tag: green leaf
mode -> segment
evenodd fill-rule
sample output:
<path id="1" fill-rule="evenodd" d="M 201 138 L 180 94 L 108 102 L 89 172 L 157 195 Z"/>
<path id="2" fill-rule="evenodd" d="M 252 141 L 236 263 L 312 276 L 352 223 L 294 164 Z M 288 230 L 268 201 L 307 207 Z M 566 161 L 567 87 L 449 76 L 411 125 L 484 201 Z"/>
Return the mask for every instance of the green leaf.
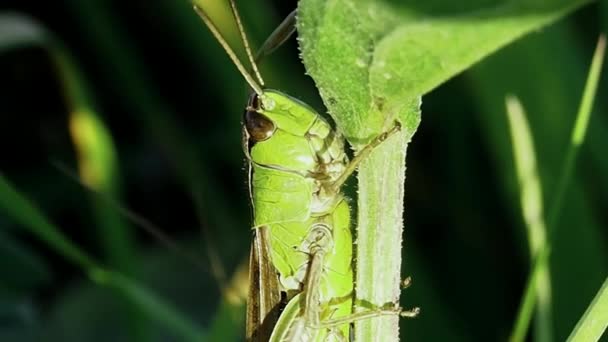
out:
<path id="1" fill-rule="evenodd" d="M 368 141 L 388 126 L 394 117 L 407 118 L 408 105 L 415 98 L 428 92 L 474 63 L 524 34 L 537 29 L 575 9 L 589 1 L 507 1 L 491 7 L 473 8 L 465 13 L 452 11 L 442 11 L 439 5 L 433 10 L 427 10 L 424 14 L 411 0 L 402 5 L 397 2 L 364 0 L 304 0 L 300 2 L 298 27 L 303 60 L 309 73 L 315 81 L 329 111 L 350 142 L 356 145 Z"/>
<path id="2" fill-rule="evenodd" d="M 574 329 L 568 339 L 568 341 L 575 342 L 582 341 L 598 341 L 608 326 L 608 279 L 606 279 L 599 291 Z"/>

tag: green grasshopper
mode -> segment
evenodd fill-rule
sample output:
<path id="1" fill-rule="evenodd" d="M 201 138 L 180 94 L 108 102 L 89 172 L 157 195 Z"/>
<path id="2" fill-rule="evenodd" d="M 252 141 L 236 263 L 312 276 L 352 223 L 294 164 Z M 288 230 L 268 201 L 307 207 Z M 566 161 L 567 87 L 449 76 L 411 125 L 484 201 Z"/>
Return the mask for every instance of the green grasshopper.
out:
<path id="1" fill-rule="evenodd" d="M 250 257 L 250 289 L 247 312 L 247 341 L 346 341 L 350 333 L 350 325 L 352 321 L 385 315 L 415 316 L 419 310 L 403 311 L 397 307 L 371 309 L 353 314 L 354 297 L 352 257 L 352 238 L 349 207 L 341 191 L 341 187 L 363 159 L 371 153 L 373 149 L 401 129 L 399 124 L 377 137 L 349 162 L 344 150 L 344 138 L 329 125 L 320 115 L 307 105 L 279 91 L 266 88 L 250 49 L 234 0 L 230 0 L 231 8 L 253 71 L 253 75 L 245 68 L 203 9 L 195 6 L 196 11 L 225 50 L 253 91 L 245 110 L 243 122 L 243 147 L 248 161 L 250 193 L 254 215 L 253 238 Z M 295 11 L 279 27 L 264 44 L 258 56 L 266 55 L 289 37 L 294 30 Z"/>

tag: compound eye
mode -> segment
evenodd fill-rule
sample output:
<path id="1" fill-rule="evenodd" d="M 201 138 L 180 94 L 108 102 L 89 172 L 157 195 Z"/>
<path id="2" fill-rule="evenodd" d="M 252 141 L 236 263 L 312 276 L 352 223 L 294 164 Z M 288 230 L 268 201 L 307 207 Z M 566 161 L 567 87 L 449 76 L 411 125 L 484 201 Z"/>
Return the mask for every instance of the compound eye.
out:
<path id="1" fill-rule="evenodd" d="M 245 126 L 250 137 L 253 142 L 258 142 L 266 140 L 272 136 L 275 130 L 275 126 L 273 122 L 268 118 L 262 114 L 252 110 L 247 110 L 244 116 Z"/>

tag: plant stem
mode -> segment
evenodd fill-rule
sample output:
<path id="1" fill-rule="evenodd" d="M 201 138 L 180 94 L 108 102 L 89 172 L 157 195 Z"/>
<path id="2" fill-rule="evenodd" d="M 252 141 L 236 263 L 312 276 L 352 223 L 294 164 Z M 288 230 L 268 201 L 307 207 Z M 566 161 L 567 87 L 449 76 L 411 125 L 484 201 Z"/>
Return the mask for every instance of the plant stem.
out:
<path id="1" fill-rule="evenodd" d="M 400 132 L 383 143 L 361 164 L 358 176 L 359 187 L 358 206 L 358 217 L 356 261 L 356 311 L 363 311 L 399 302 L 400 291 L 403 220 L 403 209 L 406 147 L 411 135 L 404 132 Z M 384 316 L 355 322 L 355 341 L 399 341 L 399 316 Z"/>

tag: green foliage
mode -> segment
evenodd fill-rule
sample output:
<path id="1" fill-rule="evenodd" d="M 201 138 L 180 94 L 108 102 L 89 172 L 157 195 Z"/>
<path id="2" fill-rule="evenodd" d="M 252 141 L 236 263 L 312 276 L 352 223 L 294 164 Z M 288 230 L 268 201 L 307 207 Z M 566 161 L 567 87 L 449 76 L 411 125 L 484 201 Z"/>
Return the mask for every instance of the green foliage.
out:
<path id="1" fill-rule="evenodd" d="M 604 333 L 608 324 L 608 280 L 604 282 L 604 283 L 580 320 L 575 327 L 568 339 L 568 341 L 598 341 Z"/>
<path id="2" fill-rule="evenodd" d="M 563 16 L 586 2 L 582 1 L 537 3 L 510 1 L 489 6 L 485 4 L 469 12 L 456 12 L 448 13 L 433 9 L 422 12 L 414 6 L 387 2 L 339 0 L 329 1 L 305 0 L 300 3 L 299 26 L 303 60 L 336 124 L 356 149 L 386 129 L 396 119 L 404 124 L 404 132 L 400 140 L 383 147 L 362 165 L 359 172 L 357 278 L 357 296 L 360 300 L 378 305 L 395 301 L 399 296 L 398 280 L 400 276 L 401 240 L 394 237 L 402 235 L 403 188 L 405 173 L 405 150 L 420 121 L 417 99 L 451 77 L 508 43 Z M 397 320 L 393 318 L 358 322 L 356 326 L 356 340 L 370 340 L 381 335 L 383 340 L 397 340 Z M 545 340 L 550 340 L 550 326 L 545 324 Z M 549 286 L 549 274 L 543 273 L 545 287 Z M 539 241 L 533 241 L 535 251 L 540 248 Z"/>
<path id="3" fill-rule="evenodd" d="M 551 296 L 548 259 L 550 255 L 551 246 L 546 237 L 547 233 L 542 213 L 542 202 L 536 167 L 530 165 L 530 161 L 535 159 L 535 154 L 528 129 L 520 127 L 526 124 L 522 114 L 518 114 L 517 104 L 510 106 L 514 109 L 509 114 L 514 143 L 514 152 L 520 176 L 522 199 L 522 210 L 529 232 L 530 254 L 534 257 L 531 271 L 511 340 L 516 341 L 524 340 L 536 298 L 540 301 L 538 311 L 539 315 L 537 319 L 538 327 L 537 334 L 539 341 L 551 341 Z M 606 41 L 605 36 L 601 35 L 594 55 L 572 133 L 566 156 L 561 167 L 554 198 L 552 198 L 548 219 L 550 233 L 554 236 L 562 206 L 563 197 L 571 181 L 575 164 L 580 148 L 586 137 L 591 114 L 592 104 L 595 98 L 605 53 Z M 516 140 L 517 136 L 526 143 L 519 144 Z"/>
<path id="4" fill-rule="evenodd" d="M 0 207 L 4 213 L 15 220 L 36 237 L 42 240 L 57 252 L 73 263 L 82 268 L 94 283 L 116 289 L 151 317 L 160 323 L 169 326 L 182 338 L 189 341 L 199 341 L 203 333 L 186 318 L 182 316 L 162 300 L 156 297 L 142 286 L 118 273 L 106 270 L 77 246 L 61 233 L 60 229 L 53 225 L 47 218 L 16 190 L 0 174 Z"/>
<path id="5" fill-rule="evenodd" d="M 0 175 L 0 188 L 1 200 L 0 204 L 4 213 L 27 228 L 36 236 L 59 251 L 70 261 L 78 265 L 88 271 L 92 271 L 96 266 L 95 262 L 68 239 L 64 236 L 30 203 L 16 190 L 12 187 L 4 177 Z"/>
<path id="6" fill-rule="evenodd" d="M 538 255 L 541 250 L 547 248 L 547 231 L 544 216 L 542 190 L 538 173 L 534 144 L 524 110 L 520 102 L 515 97 L 507 97 L 506 104 L 512 139 L 514 159 L 520 188 L 521 208 L 522 216 L 526 226 L 528 243 L 531 256 Z M 535 287 L 531 298 L 538 298 L 537 337 L 539 341 L 551 341 L 552 330 L 551 325 L 551 290 L 550 271 L 546 263 L 537 270 L 532 270 L 536 273 L 534 282 Z M 521 322 L 529 322 L 532 312 L 532 306 L 525 309 L 525 313 L 519 316 L 516 330 L 511 338 L 512 341 L 520 341 L 524 340 L 529 325 Z"/>
<path id="7" fill-rule="evenodd" d="M 480 7 L 469 12 L 443 13 L 419 13 L 413 4 L 392 4 L 388 1 L 318 0 L 301 1 L 298 26 L 303 59 L 308 71 L 315 81 L 327 107 L 348 139 L 357 146 L 375 136 L 398 118 L 406 123 L 407 134 L 412 135 L 419 121 L 411 117 L 412 100 L 428 92 L 479 60 L 526 33 L 539 28 L 561 17 L 588 1 L 557 1 L 541 4 L 533 2 L 507 1 L 497 5 Z"/>
<path id="8" fill-rule="evenodd" d="M 111 136 L 96 112 L 88 87 L 71 56 L 67 53 L 61 43 L 35 21 L 23 16 L 12 14 L 0 15 L 0 42 L 0 51 L 22 48 L 32 45 L 46 47 L 56 67 L 58 77 L 62 80 L 63 92 L 70 111 L 69 124 L 71 136 L 78 154 L 78 161 L 82 182 L 94 192 L 91 197 L 98 231 L 109 265 L 124 273 L 123 275 L 104 270 L 94 261 L 68 239 L 17 191 L 4 178 L 0 178 L 0 206 L 11 216 L 25 228 L 29 228 L 32 234 L 43 240 L 69 260 L 88 272 L 95 282 L 118 290 L 118 294 L 132 303 L 123 308 L 133 313 L 129 317 L 133 322 L 132 339 L 144 339 L 145 334 L 137 324 L 141 314 L 140 310 L 151 316 L 156 316 L 190 340 L 197 340 L 201 334 L 185 319 L 138 285 L 124 276 L 133 274 L 134 261 L 131 249 L 132 237 L 119 212 L 100 197 L 118 198 L 119 193 L 117 177 L 117 160 Z"/>

